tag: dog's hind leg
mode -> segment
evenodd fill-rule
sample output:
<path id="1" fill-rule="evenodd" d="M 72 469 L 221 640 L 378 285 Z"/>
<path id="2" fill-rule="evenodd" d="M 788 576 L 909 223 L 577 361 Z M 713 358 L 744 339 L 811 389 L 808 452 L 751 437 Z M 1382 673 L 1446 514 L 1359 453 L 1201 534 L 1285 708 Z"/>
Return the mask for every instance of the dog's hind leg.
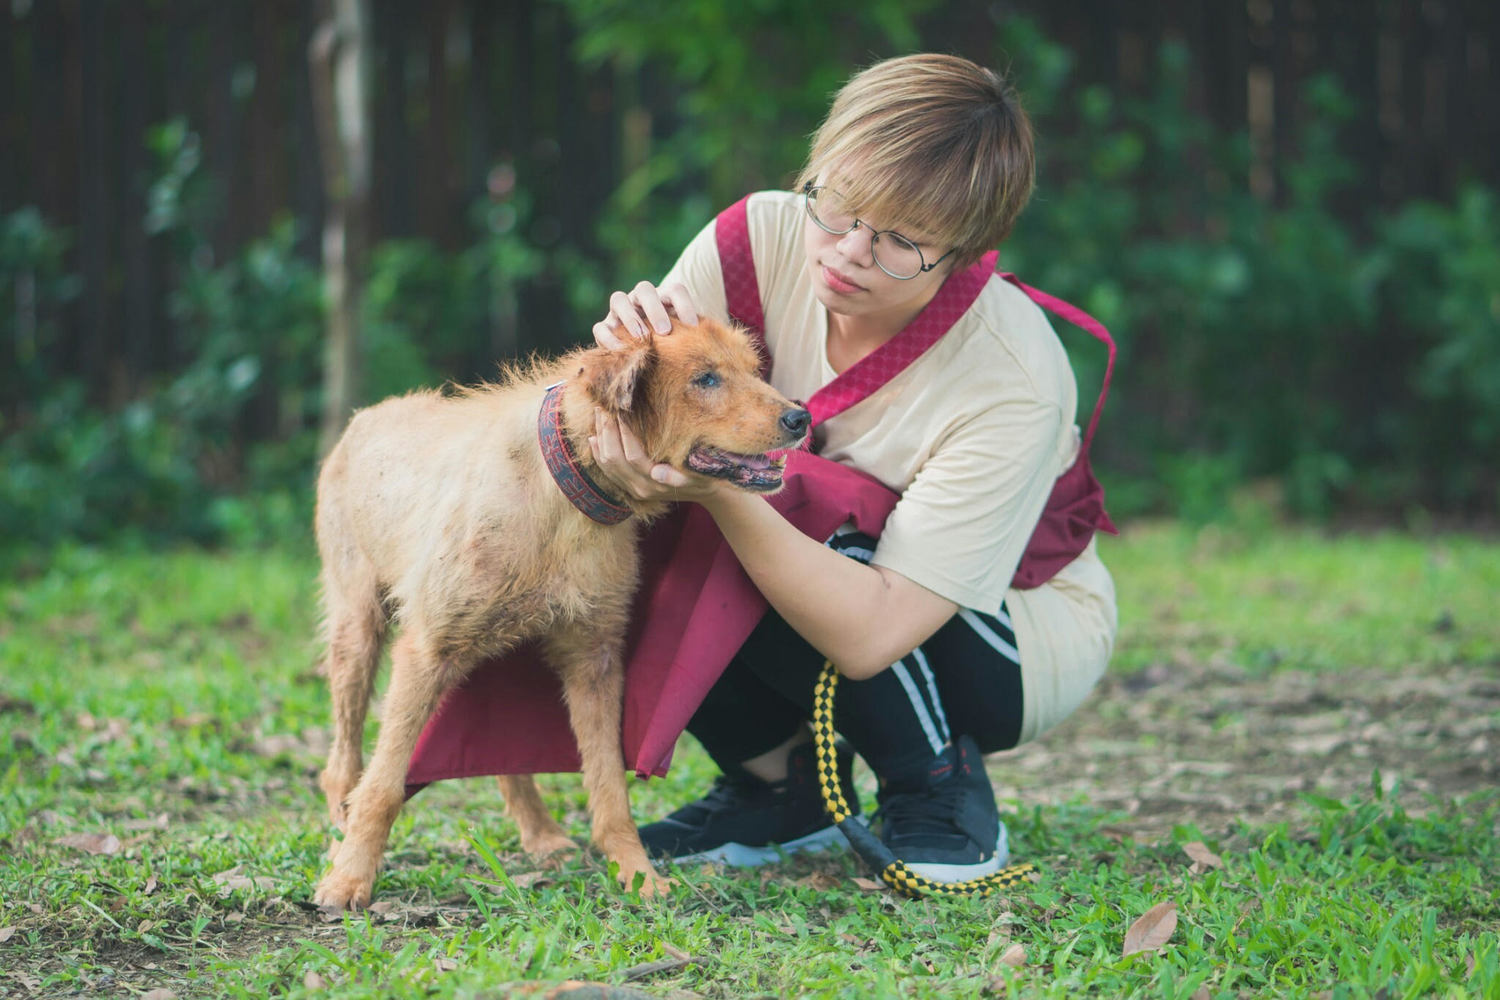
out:
<path id="1" fill-rule="evenodd" d="M 580 751 L 582 770 L 592 818 L 592 839 L 610 861 L 618 863 L 618 876 L 624 887 L 631 887 L 637 875 L 643 878 L 639 891 L 644 898 L 669 890 L 672 881 L 657 874 L 647 857 L 630 812 L 621 745 L 624 675 L 620 638 L 604 638 L 597 629 L 580 627 L 553 632 L 546 644 L 549 659 L 560 672 L 571 725 Z"/>
<path id="2" fill-rule="evenodd" d="M 391 679 L 385 698 L 379 735 L 368 767 L 350 795 L 346 835 L 316 891 L 313 901 L 320 906 L 357 909 L 369 905 L 373 883 L 393 823 L 404 802 L 407 767 L 421 732 L 443 695 L 463 677 L 465 667 L 426 648 L 422 629 L 412 622 L 393 645 Z"/>
<path id="3" fill-rule="evenodd" d="M 530 855 L 542 857 L 576 849 L 577 845 L 572 841 L 550 813 L 540 795 L 532 775 L 502 775 L 497 779 L 505 802 L 506 812 L 518 825 L 523 850 Z"/>
<path id="4" fill-rule="evenodd" d="M 333 710 L 333 734 L 328 761 L 319 778 L 333 824 L 344 830 L 347 818 L 347 799 L 361 775 L 363 729 L 387 630 L 387 618 L 373 568 L 361 558 L 336 576 L 325 567 L 324 587 L 327 645 L 325 663 Z"/>

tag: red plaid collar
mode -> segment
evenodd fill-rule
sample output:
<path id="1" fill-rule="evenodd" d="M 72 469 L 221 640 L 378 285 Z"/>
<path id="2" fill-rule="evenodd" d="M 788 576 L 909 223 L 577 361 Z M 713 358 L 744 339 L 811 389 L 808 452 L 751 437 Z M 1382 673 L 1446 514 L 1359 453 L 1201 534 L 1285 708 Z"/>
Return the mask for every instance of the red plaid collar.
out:
<path id="1" fill-rule="evenodd" d="M 631 517 L 632 511 L 600 488 L 588 475 L 579 463 L 562 428 L 561 405 L 564 383 L 558 383 L 547 388 L 538 417 L 538 441 L 546 464 L 555 482 L 573 506 L 597 523 L 608 525 L 618 524 Z"/>

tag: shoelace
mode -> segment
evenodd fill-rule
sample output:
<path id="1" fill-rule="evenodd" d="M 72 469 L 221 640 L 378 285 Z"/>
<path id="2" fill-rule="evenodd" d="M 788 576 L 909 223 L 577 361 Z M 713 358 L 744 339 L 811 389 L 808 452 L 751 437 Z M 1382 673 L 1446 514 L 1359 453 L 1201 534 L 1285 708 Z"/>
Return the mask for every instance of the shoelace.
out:
<path id="1" fill-rule="evenodd" d="M 913 832 L 952 835 L 961 811 L 965 790 L 955 782 L 947 781 L 923 792 L 898 793 L 891 795 L 878 811 L 876 815 L 888 824 L 898 824 Z"/>
<path id="2" fill-rule="evenodd" d="M 834 696 L 839 676 L 831 661 L 825 661 L 823 670 L 815 686 L 813 722 L 818 778 L 827 811 L 862 859 L 880 874 L 881 879 L 898 892 L 914 898 L 930 895 L 989 895 L 1035 877 L 1036 868 L 1029 863 L 1013 864 L 989 875 L 960 882 L 939 882 L 918 874 L 906 866 L 888 847 L 853 816 L 838 779 L 833 719 Z"/>

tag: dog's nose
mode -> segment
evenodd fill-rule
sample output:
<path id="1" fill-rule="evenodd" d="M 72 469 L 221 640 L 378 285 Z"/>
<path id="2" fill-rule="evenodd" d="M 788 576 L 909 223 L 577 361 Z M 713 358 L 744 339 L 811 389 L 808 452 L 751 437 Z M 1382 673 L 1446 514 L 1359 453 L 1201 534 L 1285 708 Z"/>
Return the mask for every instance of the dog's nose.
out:
<path id="1" fill-rule="evenodd" d="M 809 411 L 803 408 L 794 408 L 785 410 L 780 419 L 780 423 L 789 434 L 800 437 L 807 431 L 810 425 L 811 417 Z"/>

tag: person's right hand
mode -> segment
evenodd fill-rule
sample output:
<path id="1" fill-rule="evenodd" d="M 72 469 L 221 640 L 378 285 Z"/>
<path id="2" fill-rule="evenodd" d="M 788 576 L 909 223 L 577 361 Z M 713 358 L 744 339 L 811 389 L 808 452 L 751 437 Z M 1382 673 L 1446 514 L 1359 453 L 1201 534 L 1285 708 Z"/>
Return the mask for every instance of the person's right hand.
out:
<path id="1" fill-rule="evenodd" d="M 645 338 L 651 330 L 660 335 L 670 332 L 673 313 L 684 324 L 698 323 L 698 310 L 686 286 L 676 283 L 659 288 L 643 280 L 630 292 L 616 291 L 610 297 L 608 315 L 593 326 L 593 334 L 598 345 L 613 350 L 623 348 L 626 342 L 622 337 Z"/>

